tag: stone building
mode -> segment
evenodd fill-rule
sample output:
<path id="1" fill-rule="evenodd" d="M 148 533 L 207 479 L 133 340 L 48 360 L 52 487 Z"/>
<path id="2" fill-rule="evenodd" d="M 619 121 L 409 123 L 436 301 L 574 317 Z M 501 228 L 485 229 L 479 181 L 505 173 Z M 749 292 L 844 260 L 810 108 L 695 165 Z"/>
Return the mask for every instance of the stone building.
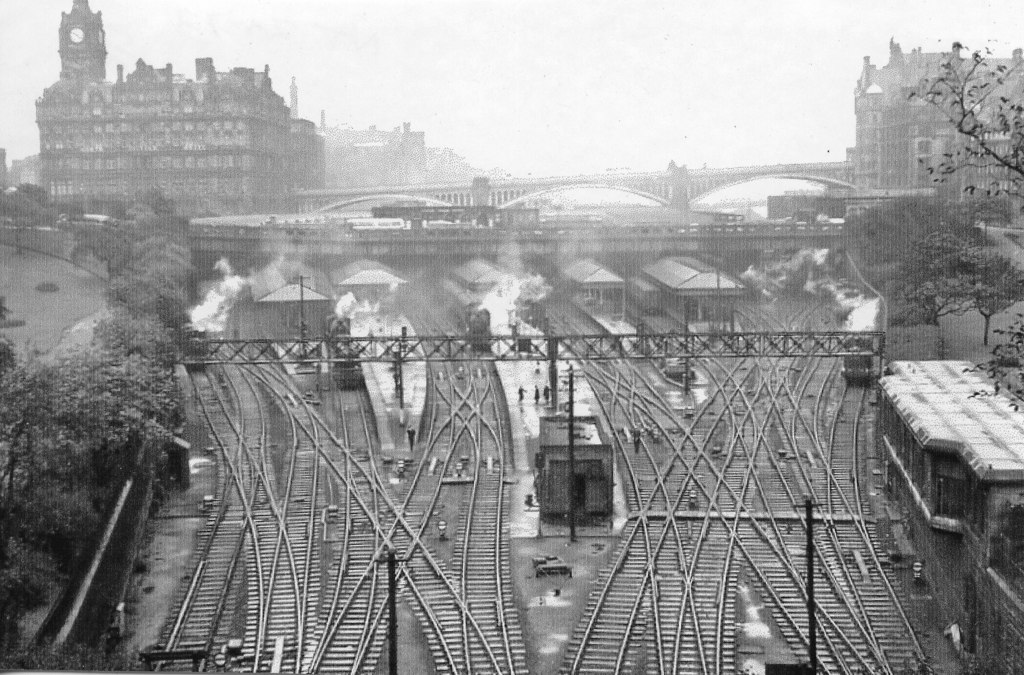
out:
<path id="1" fill-rule="evenodd" d="M 106 51 L 101 12 L 92 12 L 87 0 L 75 0 L 70 13 L 63 13 L 59 31 L 61 76 L 37 101 L 37 121 L 40 131 L 40 183 L 58 200 L 99 197 L 128 199 L 157 186 L 185 212 L 242 212 L 271 208 L 291 189 L 323 186 L 323 145 L 312 123 L 291 118 L 289 108 L 273 88 L 268 69 L 237 68 L 218 73 L 211 58 L 196 58 L 194 81 L 174 71 L 172 64 L 158 69 L 139 59 L 128 75 L 119 64 L 115 82 L 106 81 Z"/>
<path id="2" fill-rule="evenodd" d="M 853 182 L 860 188 L 927 188 L 937 186 L 927 167 L 939 165 L 945 153 L 955 152 L 963 140 L 940 110 L 920 98 L 910 98 L 924 80 L 941 75 L 943 64 L 952 59 L 970 60 L 966 54 L 961 57 L 958 50 L 948 53 L 924 53 L 919 47 L 905 54 L 899 44 L 891 40 L 888 64 L 880 68 L 865 57 L 860 78 L 855 86 L 856 144 L 848 153 L 854 164 Z M 950 196 L 962 195 L 964 187 L 998 180 L 997 173 L 990 168 L 985 170 L 958 171 L 939 187 Z M 1011 58 L 987 58 L 992 68 L 1003 66 L 1021 71 L 1024 55 L 1021 49 L 1015 49 Z"/>

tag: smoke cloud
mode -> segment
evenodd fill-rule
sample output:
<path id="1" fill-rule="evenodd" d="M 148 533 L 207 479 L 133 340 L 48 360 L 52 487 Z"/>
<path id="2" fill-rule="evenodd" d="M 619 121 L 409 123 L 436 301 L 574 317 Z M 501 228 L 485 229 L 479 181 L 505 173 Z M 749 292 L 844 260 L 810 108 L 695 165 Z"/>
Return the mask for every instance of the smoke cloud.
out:
<path id="1" fill-rule="evenodd" d="M 221 332 L 225 329 L 229 312 L 237 296 L 249 283 L 247 279 L 235 274 L 226 258 L 222 258 L 214 265 L 214 269 L 221 273 L 223 278 L 210 289 L 201 303 L 190 311 L 190 320 L 195 328 L 212 332 Z"/>
<path id="2" fill-rule="evenodd" d="M 506 274 L 502 279 L 481 301 L 480 308 L 490 312 L 491 333 L 509 333 L 513 324 L 519 322 L 518 315 L 527 303 L 540 301 L 550 293 L 551 287 L 540 274 L 523 273 L 522 275 Z"/>
<path id="3" fill-rule="evenodd" d="M 835 278 L 833 264 L 829 259 L 829 249 L 802 249 L 787 260 L 759 269 L 751 267 L 740 277 L 750 285 L 760 289 L 765 296 L 772 298 L 784 294 L 804 293 L 831 298 L 836 307 L 837 319 L 843 323 L 843 330 L 866 331 L 875 329 L 879 307 L 879 298 L 867 298 L 858 290 L 847 286 Z"/>

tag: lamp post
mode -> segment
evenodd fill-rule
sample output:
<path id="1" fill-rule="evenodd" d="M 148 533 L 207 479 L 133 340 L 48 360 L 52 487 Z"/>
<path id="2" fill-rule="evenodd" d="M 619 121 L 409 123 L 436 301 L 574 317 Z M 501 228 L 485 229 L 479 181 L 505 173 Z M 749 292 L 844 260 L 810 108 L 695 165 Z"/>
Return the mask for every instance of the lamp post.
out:
<path id="1" fill-rule="evenodd" d="M 569 511 L 570 533 L 570 542 L 576 542 L 576 496 L 575 485 L 576 481 L 575 468 L 575 441 L 574 384 L 574 367 L 570 364 L 568 376 L 568 451 L 569 477 Z"/>

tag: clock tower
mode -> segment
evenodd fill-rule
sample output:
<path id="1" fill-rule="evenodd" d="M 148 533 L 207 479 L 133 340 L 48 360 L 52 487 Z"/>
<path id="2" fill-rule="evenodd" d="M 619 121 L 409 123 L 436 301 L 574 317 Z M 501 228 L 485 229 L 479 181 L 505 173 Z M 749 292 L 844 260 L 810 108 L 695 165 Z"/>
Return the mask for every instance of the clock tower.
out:
<path id="1" fill-rule="evenodd" d="M 59 33 L 59 52 L 61 60 L 61 79 L 73 79 L 94 82 L 103 82 L 106 78 L 105 64 L 107 52 L 105 46 L 105 35 L 102 24 L 102 12 L 92 12 L 87 0 L 74 0 L 71 13 L 63 13 Z"/>

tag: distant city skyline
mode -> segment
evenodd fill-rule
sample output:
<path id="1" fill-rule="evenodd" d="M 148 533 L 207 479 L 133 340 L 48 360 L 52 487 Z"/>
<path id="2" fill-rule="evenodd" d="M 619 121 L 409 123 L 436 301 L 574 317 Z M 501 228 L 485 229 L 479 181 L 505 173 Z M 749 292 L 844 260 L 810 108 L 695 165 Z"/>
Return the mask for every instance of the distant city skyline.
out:
<path id="1" fill-rule="evenodd" d="M 102 11 L 107 39 L 107 77 L 114 80 L 117 63 L 131 70 L 138 59 L 194 78 L 194 58 L 211 56 L 219 69 L 269 66 L 275 89 L 287 102 L 291 76 L 298 78 L 300 115 L 319 124 L 323 108 L 329 125 L 392 128 L 407 122 L 426 134 L 428 146 L 449 147 L 480 168 L 501 167 L 518 176 L 600 172 L 612 168 L 660 170 L 671 160 L 694 167 L 841 160 L 854 141 L 853 90 L 864 56 L 884 66 L 891 36 L 908 50 L 946 51 L 955 40 L 1005 56 L 1024 43 L 1024 14 L 1013 1 L 973 3 L 967 13 L 961 3 L 838 1 L 785 0 L 768 5 L 734 2 L 632 3 L 613 1 L 546 3 L 535 0 L 475 2 L 219 0 L 214 4 L 177 0 L 90 0 L 91 9 Z M 0 0 L 0 143 L 11 161 L 39 152 L 34 100 L 59 77 L 57 30 L 61 12 L 70 11 L 72 0 Z"/>

